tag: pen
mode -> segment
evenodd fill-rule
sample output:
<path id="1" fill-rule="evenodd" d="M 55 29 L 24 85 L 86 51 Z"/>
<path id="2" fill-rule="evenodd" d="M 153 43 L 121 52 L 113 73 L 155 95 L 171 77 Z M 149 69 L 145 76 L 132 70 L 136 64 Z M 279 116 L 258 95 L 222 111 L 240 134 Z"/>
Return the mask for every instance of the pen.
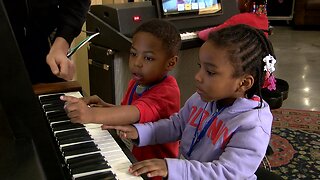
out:
<path id="1" fill-rule="evenodd" d="M 95 33 L 89 36 L 83 40 L 76 46 L 72 48 L 71 47 L 68 51 L 67 56 L 69 58 L 79 49 L 85 44 L 91 40 L 91 39 L 100 34 L 98 31 L 97 33 Z"/>

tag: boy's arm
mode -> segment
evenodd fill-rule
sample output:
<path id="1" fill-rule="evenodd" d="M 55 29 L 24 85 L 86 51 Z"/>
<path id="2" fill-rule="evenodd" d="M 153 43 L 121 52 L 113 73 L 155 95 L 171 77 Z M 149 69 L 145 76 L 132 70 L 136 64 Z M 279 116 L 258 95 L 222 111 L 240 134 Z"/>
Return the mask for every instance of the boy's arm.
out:
<path id="1" fill-rule="evenodd" d="M 126 125 L 136 123 L 138 122 L 140 117 L 140 113 L 137 107 L 132 105 L 123 105 L 121 106 L 117 106 L 111 107 L 105 108 L 107 107 L 100 108 L 102 107 L 97 107 L 89 108 L 93 115 L 92 120 L 93 121 L 89 123 L 95 123 L 108 125 L 112 126 L 113 125 Z"/>
<path id="2" fill-rule="evenodd" d="M 139 121 L 140 115 L 139 109 L 132 105 L 127 105 L 108 107 L 90 107 L 83 99 L 70 96 L 61 96 L 60 99 L 66 102 L 64 108 L 72 122 L 85 124 L 88 123 L 93 123 L 110 125 L 126 125 L 135 123 Z"/>

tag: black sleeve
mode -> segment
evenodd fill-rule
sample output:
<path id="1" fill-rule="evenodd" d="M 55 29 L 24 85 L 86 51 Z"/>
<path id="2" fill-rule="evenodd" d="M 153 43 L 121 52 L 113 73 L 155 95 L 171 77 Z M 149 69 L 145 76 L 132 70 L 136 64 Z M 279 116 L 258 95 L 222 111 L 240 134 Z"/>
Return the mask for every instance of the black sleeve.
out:
<path id="1" fill-rule="evenodd" d="M 90 6 L 91 2 L 91 0 L 61 0 L 59 6 L 59 23 L 57 33 L 57 37 L 62 37 L 67 40 L 67 41 L 70 45 L 73 40 L 73 39 L 79 35 L 81 31 L 81 29 L 86 19 L 86 16 Z"/>

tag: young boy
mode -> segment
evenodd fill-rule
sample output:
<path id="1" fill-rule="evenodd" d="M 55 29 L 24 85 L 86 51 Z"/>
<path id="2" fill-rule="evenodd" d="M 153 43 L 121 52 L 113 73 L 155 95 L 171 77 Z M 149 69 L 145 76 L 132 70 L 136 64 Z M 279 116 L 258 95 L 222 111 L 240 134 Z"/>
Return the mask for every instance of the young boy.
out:
<path id="1" fill-rule="evenodd" d="M 108 125 L 126 125 L 136 123 L 143 123 L 156 121 L 160 119 L 167 118 L 172 114 L 179 111 L 180 105 L 180 92 L 175 78 L 166 74 L 174 68 L 178 60 L 178 54 L 181 43 L 181 39 L 178 31 L 171 23 L 161 20 L 156 19 L 145 23 L 138 27 L 133 34 L 132 45 L 130 50 L 129 67 L 132 74 L 132 78 L 129 83 L 126 93 L 120 106 L 115 106 L 104 102 L 97 96 L 93 96 L 86 98 L 80 99 L 72 97 L 63 96 L 60 98 L 66 102 L 65 109 L 72 122 L 79 123 L 96 123 Z M 154 145 L 143 147 L 133 147 L 133 153 L 138 161 L 153 158 L 177 157 L 178 153 L 178 141 L 159 145 Z M 89 109 L 88 105 L 92 106 Z"/>

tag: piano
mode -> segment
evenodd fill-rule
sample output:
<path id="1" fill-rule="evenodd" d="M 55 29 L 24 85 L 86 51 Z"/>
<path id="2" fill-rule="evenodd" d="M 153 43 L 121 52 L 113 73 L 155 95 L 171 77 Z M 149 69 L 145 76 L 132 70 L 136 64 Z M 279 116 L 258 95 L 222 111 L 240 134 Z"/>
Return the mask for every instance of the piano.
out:
<path id="1" fill-rule="evenodd" d="M 60 96 L 65 95 L 81 98 L 82 97 L 81 90 L 77 91 L 71 91 L 76 88 L 76 82 L 62 82 L 60 83 L 42 84 L 33 86 L 35 92 L 38 96 L 40 104 L 45 114 L 45 118 L 48 122 L 49 128 L 56 143 L 59 154 L 60 153 L 63 165 L 71 179 L 77 180 L 94 179 L 125 179 L 123 180 L 130 179 L 143 179 L 140 177 L 133 176 L 127 172 L 129 167 L 135 160 L 134 157 L 114 130 L 101 130 L 101 124 L 86 124 L 72 123 L 68 117 L 64 109 L 64 102 L 60 100 Z M 49 87 L 47 94 L 43 94 L 43 92 L 48 85 Z M 61 91 L 57 93 L 56 91 Z"/>
<path id="2" fill-rule="evenodd" d="M 109 131 L 101 130 L 99 125 L 92 124 L 84 125 L 70 123 L 63 110 L 63 103 L 58 99 L 61 94 L 74 95 L 72 96 L 81 97 L 81 88 L 74 82 L 63 82 L 56 84 L 41 84 L 32 86 L 30 81 L 14 36 L 2 1 L 0 1 L 0 25 L 1 29 L 0 38 L 4 42 L 0 44 L 1 61 L 0 66 L 0 151 L 0 176 L 2 180 L 24 180 L 28 179 L 37 180 L 68 180 L 75 179 L 79 180 L 94 179 L 146 179 L 146 177 L 139 177 L 131 176 L 127 171 L 129 167 L 135 160 L 131 153 L 122 142 L 114 131 Z M 60 87 L 55 89 L 56 86 Z"/>

